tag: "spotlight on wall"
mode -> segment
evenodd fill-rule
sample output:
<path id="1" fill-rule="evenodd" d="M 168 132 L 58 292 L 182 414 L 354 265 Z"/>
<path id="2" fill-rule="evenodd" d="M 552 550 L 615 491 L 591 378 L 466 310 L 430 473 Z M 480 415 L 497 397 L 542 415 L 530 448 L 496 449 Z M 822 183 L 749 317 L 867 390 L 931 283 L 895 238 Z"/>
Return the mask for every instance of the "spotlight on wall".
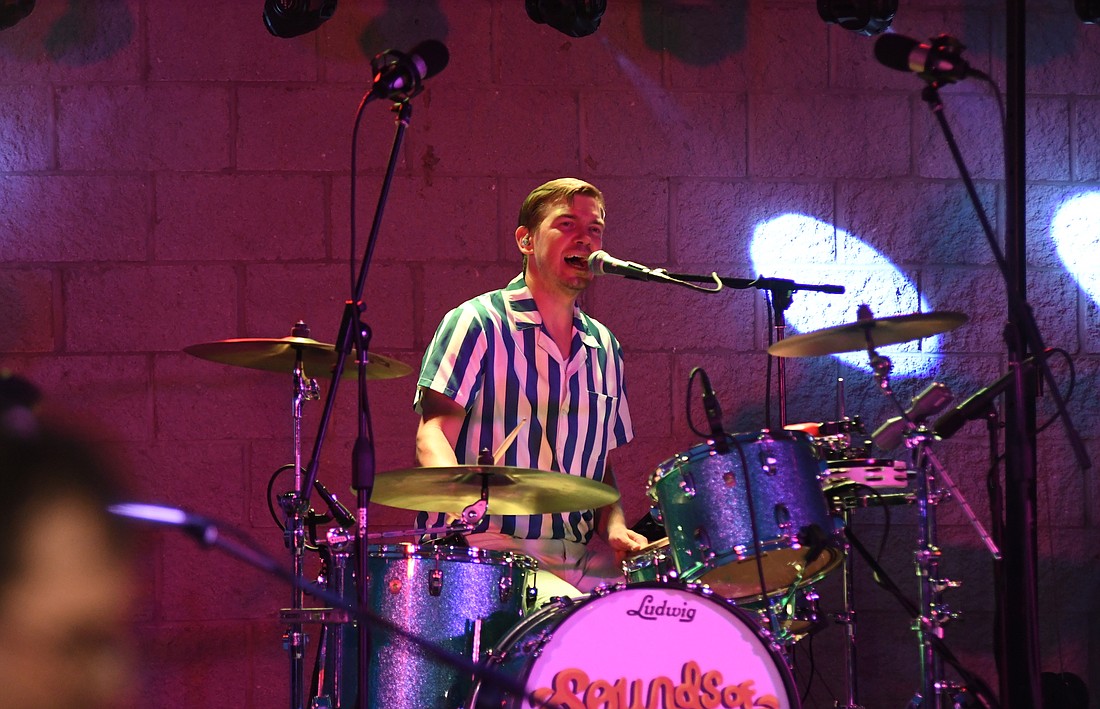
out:
<path id="1" fill-rule="evenodd" d="M 817 0 L 817 6 L 820 17 L 827 23 L 835 23 L 846 29 L 867 36 L 871 36 L 882 33 L 891 25 L 897 10 L 898 4 L 897 0 Z"/>
<path id="2" fill-rule="evenodd" d="M 333 16 L 338 0 L 266 0 L 263 12 L 263 21 L 269 32 L 276 37 L 289 38 L 301 35 L 315 30 L 322 24 Z"/>
<path id="3" fill-rule="evenodd" d="M 1078 15 L 1083 22 L 1093 24 L 1100 24 L 1100 0 L 1075 0 L 1075 8 Z"/>
<path id="4" fill-rule="evenodd" d="M 598 29 L 607 4 L 607 0 L 526 0 L 526 10 L 528 15 L 534 22 L 548 25 L 572 37 L 580 37 L 592 34 Z"/>
<path id="5" fill-rule="evenodd" d="M 25 18 L 32 12 L 35 6 L 35 0 L 0 0 L 0 30 L 8 28 L 13 26 Z"/>

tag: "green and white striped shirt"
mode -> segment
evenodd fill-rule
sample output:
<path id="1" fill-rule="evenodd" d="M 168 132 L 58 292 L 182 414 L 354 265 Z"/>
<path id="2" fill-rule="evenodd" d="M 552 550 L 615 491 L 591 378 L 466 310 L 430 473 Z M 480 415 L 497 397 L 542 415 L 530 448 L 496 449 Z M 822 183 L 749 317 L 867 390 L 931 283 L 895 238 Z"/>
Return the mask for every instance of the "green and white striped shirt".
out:
<path id="1" fill-rule="evenodd" d="M 607 451 L 632 440 L 633 430 L 624 387 L 622 349 L 615 336 L 604 326 L 575 307 L 571 351 L 564 358 L 546 329 L 522 274 L 502 289 L 483 294 L 458 306 L 444 317 L 423 360 L 414 407 L 420 413 L 420 387 L 432 389 L 454 400 L 467 411 L 456 445 L 458 463 L 476 465 L 480 449 L 494 450 L 523 418 L 528 421 L 503 456 L 502 465 L 559 472 L 603 481 Z M 594 511 L 525 516 L 487 515 L 475 531 L 491 531 L 527 539 L 550 538 L 587 543 L 594 530 Z M 443 515 L 418 513 L 417 528 L 444 525 Z"/>

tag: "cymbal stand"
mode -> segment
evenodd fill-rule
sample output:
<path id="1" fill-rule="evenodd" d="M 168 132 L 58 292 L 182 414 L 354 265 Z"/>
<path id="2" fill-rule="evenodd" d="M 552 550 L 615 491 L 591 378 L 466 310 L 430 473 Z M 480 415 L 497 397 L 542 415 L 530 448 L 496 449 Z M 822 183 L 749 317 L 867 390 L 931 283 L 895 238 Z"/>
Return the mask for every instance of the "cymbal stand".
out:
<path id="1" fill-rule="evenodd" d="M 301 489 L 301 438 L 302 406 L 305 401 L 319 398 L 319 389 L 316 381 L 305 376 L 302 349 L 295 347 L 295 363 L 293 369 L 292 423 L 293 435 L 294 477 L 294 491 L 281 495 L 279 500 L 284 516 L 284 543 L 291 552 L 293 573 L 299 578 L 303 578 L 304 570 L 305 528 L 309 511 L 299 504 L 297 491 Z M 304 658 L 306 639 L 301 622 L 290 622 L 284 635 L 284 645 L 290 655 L 290 692 L 292 709 L 299 709 L 302 705 L 304 694 Z M 304 594 L 300 586 L 292 585 L 291 611 L 301 611 L 304 606 Z M 300 320 L 292 329 L 292 336 L 305 338 L 309 336 L 309 328 Z"/>
<path id="2" fill-rule="evenodd" d="M 917 428 L 892 390 L 889 380 L 892 362 L 876 352 L 870 325 L 865 331 L 869 362 L 879 387 L 899 411 L 906 424 L 906 446 L 911 450 L 917 483 L 916 499 L 918 514 L 918 534 L 915 559 L 919 584 L 918 616 L 914 620 L 913 628 L 917 633 L 920 658 L 921 683 L 919 691 L 909 703 L 908 709 L 945 709 L 945 698 L 949 699 L 956 687 L 944 680 L 943 661 L 935 649 L 943 637 L 943 626 L 955 616 L 942 601 L 943 591 L 961 584 L 939 576 L 939 560 L 942 552 L 937 545 L 936 507 L 943 498 L 954 495 L 992 553 L 998 558 L 999 552 L 929 446 L 933 436 L 924 428 Z M 858 320 L 870 322 L 873 318 L 870 307 L 862 304 L 858 310 Z M 946 493 L 937 484 L 936 474 L 948 489 Z"/>

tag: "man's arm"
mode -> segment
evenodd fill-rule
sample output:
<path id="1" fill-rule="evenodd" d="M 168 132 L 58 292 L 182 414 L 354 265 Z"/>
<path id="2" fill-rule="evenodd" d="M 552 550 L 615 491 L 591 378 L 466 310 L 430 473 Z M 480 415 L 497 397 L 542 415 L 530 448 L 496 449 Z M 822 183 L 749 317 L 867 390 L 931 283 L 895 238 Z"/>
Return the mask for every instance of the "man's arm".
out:
<path id="1" fill-rule="evenodd" d="M 648 543 L 648 539 L 627 527 L 624 514 L 620 502 L 616 502 L 596 510 L 597 532 L 620 557 L 629 552 L 639 550 Z M 619 490 L 610 460 L 611 454 L 606 464 L 604 482 Z"/>
<path id="2" fill-rule="evenodd" d="M 442 467 L 458 465 L 454 448 L 466 414 L 465 410 L 457 403 L 443 394 L 426 388 L 421 388 L 420 399 L 421 417 L 416 436 L 416 458 L 418 465 L 425 467 Z"/>

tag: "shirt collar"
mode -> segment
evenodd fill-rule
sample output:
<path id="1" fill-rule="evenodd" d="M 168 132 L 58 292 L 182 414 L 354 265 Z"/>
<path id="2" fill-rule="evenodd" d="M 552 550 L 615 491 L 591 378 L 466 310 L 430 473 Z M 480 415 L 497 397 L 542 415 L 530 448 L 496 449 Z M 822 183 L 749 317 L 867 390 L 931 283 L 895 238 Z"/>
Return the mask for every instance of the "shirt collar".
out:
<path id="1" fill-rule="evenodd" d="M 509 315 L 518 331 L 542 325 L 543 318 L 537 307 L 536 302 L 530 290 L 526 284 L 524 274 L 520 273 L 504 289 L 504 296 Z M 588 347 L 599 348 L 601 344 L 591 331 L 589 320 L 580 309 L 578 305 L 574 303 L 574 316 L 573 321 L 574 329 L 580 333 L 582 343 Z"/>

